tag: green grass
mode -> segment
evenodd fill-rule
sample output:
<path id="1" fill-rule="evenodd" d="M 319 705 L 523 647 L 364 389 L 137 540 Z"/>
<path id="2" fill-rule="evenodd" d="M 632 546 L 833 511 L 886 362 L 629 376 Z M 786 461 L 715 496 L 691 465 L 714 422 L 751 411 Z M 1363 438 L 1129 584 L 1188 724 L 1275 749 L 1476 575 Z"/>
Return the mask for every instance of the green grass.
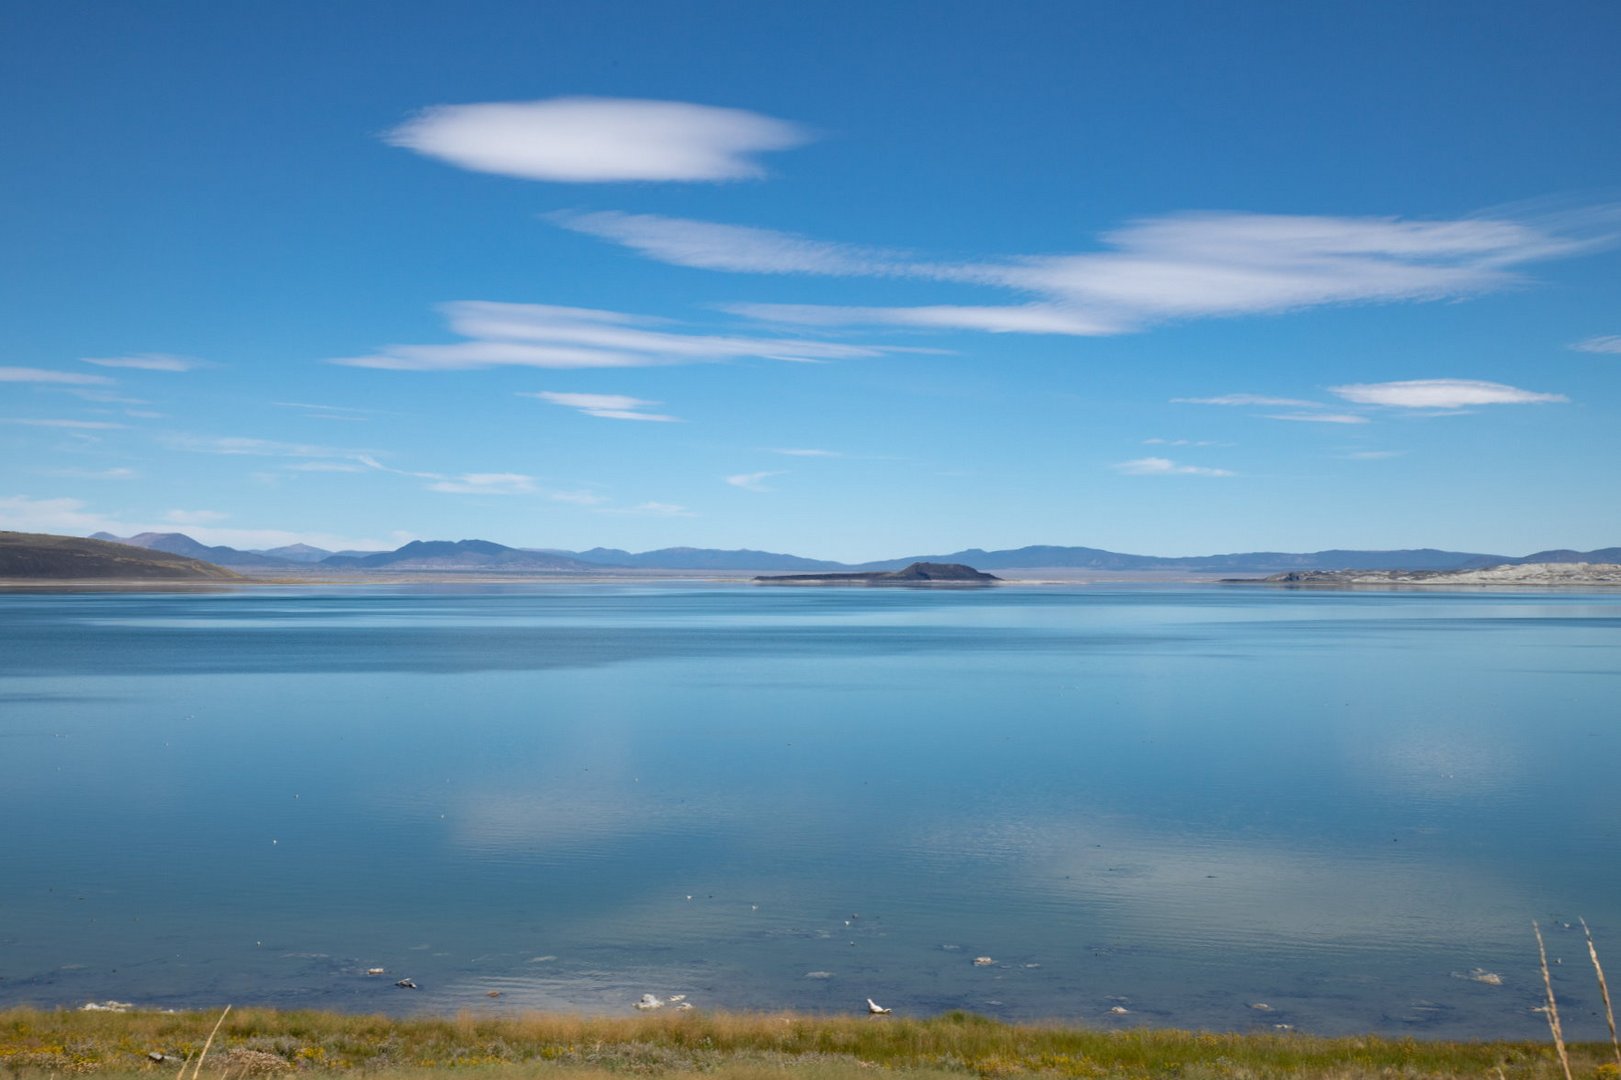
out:
<path id="1" fill-rule="evenodd" d="M 1539 1043 L 1437 1042 L 1372 1038 L 1322 1038 L 1298 1034 L 1238 1035 L 1162 1030 L 1096 1031 L 1051 1025 L 1012 1025 L 961 1012 L 925 1019 L 688 1012 L 619 1018 L 534 1014 L 501 1019 L 478 1017 L 396 1019 L 311 1011 L 289 1012 L 249 1008 L 228 1014 L 202 1068 L 206 1080 L 301 1073 L 314 1077 L 359 1073 L 388 1080 L 443 1080 L 447 1070 L 478 1080 L 600 1080 L 632 1074 L 723 1080 L 872 1080 L 876 1070 L 887 1080 L 960 1080 L 964 1077 L 1204 1078 L 1499 1078 L 1505 1080 L 1563 1077 L 1553 1046 Z M 219 1014 L 142 1012 L 102 1013 L 17 1009 L 0 1012 L 0 1071 L 14 1078 L 94 1074 L 101 1077 L 178 1077 L 178 1062 L 151 1063 L 152 1050 L 195 1061 Z M 1606 1043 L 1570 1047 L 1575 1076 L 1621 1080 Z"/>

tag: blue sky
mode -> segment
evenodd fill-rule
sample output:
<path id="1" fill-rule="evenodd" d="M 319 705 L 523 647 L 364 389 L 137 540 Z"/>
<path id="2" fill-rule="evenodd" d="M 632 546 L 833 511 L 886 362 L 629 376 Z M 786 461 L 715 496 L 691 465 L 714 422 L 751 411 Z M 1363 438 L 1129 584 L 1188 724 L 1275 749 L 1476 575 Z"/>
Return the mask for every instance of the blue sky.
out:
<path id="1" fill-rule="evenodd" d="M 1050 542 L 1153 554 L 1432 546 L 1505 553 L 1621 544 L 1621 79 L 1613 77 L 1621 8 L 1609 3 L 1022 3 L 89 4 L 67 1 L 0 12 L 0 236 L 0 528 L 74 533 L 179 530 L 215 544 L 392 547 L 411 538 L 481 537 L 523 547 L 752 547 L 849 560 Z"/>

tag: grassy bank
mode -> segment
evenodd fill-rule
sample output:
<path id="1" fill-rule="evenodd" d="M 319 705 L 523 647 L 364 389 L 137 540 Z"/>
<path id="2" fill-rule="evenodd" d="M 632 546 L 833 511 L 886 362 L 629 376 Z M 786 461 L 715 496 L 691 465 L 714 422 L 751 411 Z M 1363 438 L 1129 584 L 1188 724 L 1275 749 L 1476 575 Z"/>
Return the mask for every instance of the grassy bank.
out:
<path id="1" fill-rule="evenodd" d="M 875 1070 L 893 1078 L 1032 1077 L 1334 1078 L 1395 1077 L 1560 1078 L 1564 1074 L 1551 1046 L 1523 1043 L 1469 1043 L 1276 1035 L 1211 1034 L 1163 1030 L 1094 1031 L 1053 1025 L 1011 1025 L 959 1012 L 928 1019 L 760 1014 L 660 1013 L 621 1019 L 533 1014 L 506 1018 L 404 1019 L 248 1008 L 228 1013 L 202 1064 L 208 1080 L 281 1074 L 380 1074 L 388 1080 L 421 1080 L 446 1072 L 495 1080 L 523 1077 L 587 1080 L 632 1074 L 736 1080 L 871 1080 Z M 16 1009 L 0 1012 L 0 1069 L 13 1078 L 83 1074 L 190 1078 L 218 1014 L 54 1011 Z M 1571 1047 L 1574 1076 L 1621 1080 L 1610 1045 Z"/>

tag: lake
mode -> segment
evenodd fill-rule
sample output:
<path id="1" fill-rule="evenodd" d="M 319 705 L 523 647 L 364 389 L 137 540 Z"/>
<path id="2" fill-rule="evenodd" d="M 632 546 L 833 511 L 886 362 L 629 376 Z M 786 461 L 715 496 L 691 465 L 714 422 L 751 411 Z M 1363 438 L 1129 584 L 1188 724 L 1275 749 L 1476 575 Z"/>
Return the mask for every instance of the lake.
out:
<path id="1" fill-rule="evenodd" d="M 863 1012 L 867 996 L 906 1015 L 965 1009 L 999 1017 L 1222 1029 L 1545 1038 L 1532 918 L 1543 922 L 1568 1035 L 1599 1038 L 1603 1020 L 1577 917 L 1585 916 L 1612 968 L 1621 969 L 1621 594 L 1293 591 L 1237 587 L 1009 587 L 969 590 L 543 584 L 257 589 L 211 593 L 0 593 L 0 1004 L 72 1005 L 112 998 L 160 1007 L 262 1004 L 403 1013 L 553 1009 L 626 1014 L 641 993 L 684 994 L 700 1008 Z"/>

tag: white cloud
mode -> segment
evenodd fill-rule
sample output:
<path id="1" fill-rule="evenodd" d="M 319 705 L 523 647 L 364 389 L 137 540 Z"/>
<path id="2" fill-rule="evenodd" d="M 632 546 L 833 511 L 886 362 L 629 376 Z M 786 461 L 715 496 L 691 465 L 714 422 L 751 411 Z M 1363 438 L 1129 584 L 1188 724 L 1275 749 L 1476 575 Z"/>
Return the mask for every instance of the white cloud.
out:
<path id="1" fill-rule="evenodd" d="M 0 497 L 0 528 L 11 531 L 45 533 L 85 534 L 98 531 L 107 531 L 122 535 L 119 524 L 115 519 L 86 509 L 86 504 L 81 500 L 69 498 L 38 499 L 27 496 Z"/>
<path id="2" fill-rule="evenodd" d="M 1179 465 L 1171 459 L 1160 457 L 1147 457 L 1119 463 L 1111 467 L 1125 475 L 1189 475 L 1215 477 L 1229 477 L 1235 474 L 1229 470 L 1191 465 Z"/>
<path id="3" fill-rule="evenodd" d="M 710 181 L 755 178 L 765 173 L 753 158 L 762 152 L 789 149 L 809 141 L 810 133 L 795 124 L 743 110 L 668 101 L 582 97 L 567 97 L 536 101 L 433 106 L 383 135 L 385 141 L 470 170 L 529 179 L 562 182 L 667 181 Z"/>
<path id="4" fill-rule="evenodd" d="M 17 531 L 80 535 L 101 531 L 120 536 L 128 536 L 144 532 L 173 532 L 173 522 L 128 521 L 90 509 L 82 500 L 67 498 L 38 499 L 27 496 L 0 497 L 0 528 Z M 187 534 L 206 544 L 223 544 L 241 549 L 264 548 L 303 543 L 334 550 L 355 549 L 366 550 L 391 549 L 414 537 L 397 533 L 392 543 L 371 539 L 316 532 L 215 528 L 205 527 L 187 528 Z"/>
<path id="5" fill-rule="evenodd" d="M 1596 353 L 1621 354 L 1621 335 L 1596 336 L 1573 344 L 1569 348 L 1580 351 Z"/>
<path id="6" fill-rule="evenodd" d="M 100 430 L 121 429 L 127 426 L 117 422 L 50 418 L 0 418 L 0 424 L 4 424 L 48 428 L 84 430 Z"/>
<path id="7" fill-rule="evenodd" d="M 1289 413 L 1287 414 L 1270 414 L 1265 417 L 1268 419 L 1284 421 L 1352 425 L 1366 424 L 1370 422 L 1367 417 L 1353 414 L 1333 413 Z"/>
<path id="8" fill-rule="evenodd" d="M 775 448 L 771 452 L 781 455 L 806 458 L 835 458 L 843 456 L 840 452 L 822 449 L 808 448 Z"/>
<path id="9" fill-rule="evenodd" d="M 359 461 L 375 452 L 365 450 L 336 448 L 318 445 L 283 442 L 249 437 L 208 437 L 177 434 L 164 437 L 162 442 L 171 449 L 232 456 L 252 456 L 308 458 L 345 458 Z"/>
<path id="10" fill-rule="evenodd" d="M 28 367 L 0 366 L 0 382 L 18 382 L 73 385 L 103 385 L 115 383 L 114 379 L 107 376 L 64 372 Z"/>
<path id="11" fill-rule="evenodd" d="M 1274 313 L 1328 304 L 1454 299 L 1508 287 L 1522 281 L 1515 268 L 1532 261 L 1572 255 L 1610 241 L 1609 208 L 1566 216 L 1556 224 L 1473 218 L 1437 221 L 1221 212 L 1188 212 L 1136 220 L 1101 236 L 1103 250 L 1062 255 L 1006 256 L 977 261 L 926 260 L 878 248 L 826 242 L 769 230 L 647 215 L 604 213 L 563 215 L 554 219 L 565 226 L 619 243 L 652 258 L 681 265 L 741 272 L 903 277 L 988 285 L 1028 295 L 1033 301 L 1015 305 L 941 305 L 887 308 L 788 304 L 738 304 L 726 310 L 766 321 L 821 326 L 888 325 L 1011 332 L 1093 335 L 1125 333 L 1167 320 Z M 1560 230 L 1574 223 L 1595 235 L 1583 238 Z"/>
<path id="12" fill-rule="evenodd" d="M 84 400 L 102 404 L 117 404 L 138 406 L 151 404 L 149 400 L 134 398 L 115 393 L 103 391 L 78 389 L 70 389 L 66 391 Z M 103 379 L 98 376 L 86 376 L 92 379 Z"/>
<path id="13" fill-rule="evenodd" d="M 190 510 L 174 509 L 165 513 L 164 517 L 166 521 L 176 524 L 185 525 L 206 525 L 226 519 L 231 515 L 222 512 L 206 510 Z"/>
<path id="14" fill-rule="evenodd" d="M 72 468 L 49 470 L 46 475 L 68 478 L 87 479 L 120 480 L 136 478 L 139 474 L 135 469 L 126 467 L 110 467 L 99 470 Z"/>
<path id="15" fill-rule="evenodd" d="M 1173 398 L 1171 403 L 1225 406 L 1252 406 L 1314 408 L 1323 407 L 1318 403 L 1305 400 L 1244 393 L 1234 393 L 1211 397 L 1199 398 Z"/>
<path id="16" fill-rule="evenodd" d="M 1403 408 L 1454 409 L 1477 405 L 1558 403 L 1569 402 L 1565 395 L 1530 391 L 1495 382 L 1455 379 L 1423 379 L 1371 384 L 1351 384 L 1329 388 L 1332 393 L 1353 403 Z"/>
<path id="17" fill-rule="evenodd" d="M 447 493 L 486 495 L 522 495 L 537 494 L 539 490 L 533 477 L 514 473 L 477 473 L 438 480 L 428 485 L 428 490 Z"/>
<path id="18" fill-rule="evenodd" d="M 359 464 L 339 462 L 310 461 L 312 462 L 297 462 L 283 467 L 288 471 L 315 473 L 359 473 L 369 471 L 367 467 Z"/>
<path id="19" fill-rule="evenodd" d="M 641 411 L 662 403 L 623 395 L 540 391 L 542 392 L 519 392 L 519 396 L 531 397 L 566 407 L 573 408 L 587 415 L 606 419 L 664 422 L 678 422 L 678 417 Z"/>
<path id="20" fill-rule="evenodd" d="M 111 358 L 83 358 L 83 362 L 103 367 L 168 372 L 188 372 L 208 365 L 200 360 L 164 354 L 144 354 L 132 356 Z"/>
<path id="21" fill-rule="evenodd" d="M 566 211 L 545 215 L 546 219 L 572 231 L 615 242 L 658 261 L 681 266 L 724 271 L 777 274 L 810 274 L 828 276 L 932 276 L 930 265 L 916 262 L 903 252 L 821 241 L 777 230 L 614 211 L 590 212 Z"/>
<path id="22" fill-rule="evenodd" d="M 322 412 L 333 412 L 367 414 L 373 413 L 377 410 L 365 408 L 317 403 L 276 401 L 271 403 L 277 407 Z"/>
<path id="23" fill-rule="evenodd" d="M 768 492 L 774 490 L 765 485 L 764 481 L 774 476 L 783 475 L 782 471 L 762 471 L 753 473 L 731 475 L 724 478 L 726 484 L 748 491 L 760 493 Z"/>
<path id="24" fill-rule="evenodd" d="M 694 512 L 683 506 L 677 504 L 649 501 L 628 507 L 618 508 L 604 508 L 599 512 L 615 514 L 661 517 L 689 517 L 696 516 Z"/>
<path id="25" fill-rule="evenodd" d="M 469 340 L 451 344 L 387 346 L 371 355 L 333 359 L 334 364 L 375 369 L 415 371 L 464 370 L 509 366 L 561 369 L 624 368 L 751 359 L 806 361 L 872 358 L 895 350 L 882 347 L 788 338 L 696 334 L 657 328 L 668 325 L 664 320 L 611 311 L 542 305 L 460 300 L 441 306 L 452 329 Z"/>
<path id="26" fill-rule="evenodd" d="M 1172 439 L 1157 437 L 1152 437 L 1143 440 L 1143 445 L 1187 446 L 1200 447 L 1223 447 L 1230 446 L 1233 444 L 1220 442 L 1213 440 L 1193 440 L 1184 438 Z"/>
<path id="27" fill-rule="evenodd" d="M 591 507 L 600 506 L 611 501 L 606 497 L 590 491 L 555 491 L 549 493 L 547 497 L 551 500 L 568 504 Z"/>

